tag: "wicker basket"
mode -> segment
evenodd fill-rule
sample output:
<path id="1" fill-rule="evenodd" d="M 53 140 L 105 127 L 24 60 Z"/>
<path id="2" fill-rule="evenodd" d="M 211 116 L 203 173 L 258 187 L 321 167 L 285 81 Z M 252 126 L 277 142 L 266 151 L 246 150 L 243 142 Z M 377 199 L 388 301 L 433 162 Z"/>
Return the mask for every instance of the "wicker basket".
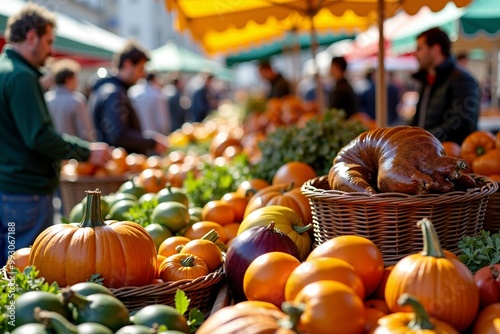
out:
<path id="1" fill-rule="evenodd" d="M 63 209 L 63 215 L 68 218 L 71 210 L 71 209 L 85 198 L 85 191 L 99 189 L 103 195 L 107 195 L 116 192 L 122 184 L 134 176 L 130 174 L 123 174 L 125 175 L 113 176 L 81 176 L 75 177 L 61 176 L 60 185 L 60 190 Z"/>
<path id="2" fill-rule="evenodd" d="M 175 307 L 175 296 L 177 289 L 182 290 L 190 300 L 189 309 L 196 308 L 202 312 L 207 318 L 211 311 L 222 284 L 224 282 L 225 274 L 223 265 L 217 270 L 207 275 L 192 280 L 188 279 L 174 282 L 167 282 L 160 284 L 154 284 L 138 287 L 127 287 L 110 289 L 115 296 L 123 302 L 130 311 L 138 310 L 148 305 L 155 304 L 163 304 Z"/>
<path id="3" fill-rule="evenodd" d="M 491 195 L 488 202 L 484 219 L 484 223 L 483 225 L 485 230 L 489 231 L 492 233 L 496 233 L 500 232 L 500 187 L 496 192 Z"/>
<path id="4" fill-rule="evenodd" d="M 483 186 L 466 191 L 456 191 L 444 194 L 409 195 L 398 193 L 382 193 L 373 195 L 362 193 L 348 193 L 330 189 L 327 176 L 318 177 L 305 182 L 301 189 L 302 193 L 308 197 L 312 208 L 315 245 L 318 245 L 334 237 L 342 235 L 358 235 L 372 240 L 378 247 L 382 254 L 386 265 L 393 264 L 403 257 L 416 252 L 423 247 L 422 236 L 416 225 L 417 221 L 423 218 L 429 218 L 433 223 L 439 236 L 443 248 L 458 254 L 457 242 L 465 235 L 474 235 L 483 228 L 483 222 L 489 197 L 498 189 L 498 184 L 487 177 L 473 175 L 474 179 Z"/>

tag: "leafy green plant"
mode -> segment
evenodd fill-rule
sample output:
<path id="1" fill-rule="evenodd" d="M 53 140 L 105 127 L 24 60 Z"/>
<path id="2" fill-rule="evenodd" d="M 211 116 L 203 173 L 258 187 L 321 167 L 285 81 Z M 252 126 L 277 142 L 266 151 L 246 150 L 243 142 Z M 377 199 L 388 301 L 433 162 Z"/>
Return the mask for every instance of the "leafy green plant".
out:
<path id="1" fill-rule="evenodd" d="M 190 203 L 196 207 L 202 207 L 208 202 L 215 199 L 219 199 L 225 194 L 229 192 L 235 191 L 239 184 L 251 177 L 251 171 L 250 164 L 246 156 L 242 154 L 237 156 L 231 161 L 224 165 L 219 165 L 206 162 L 204 163 L 200 174 L 196 177 L 191 171 L 187 176 L 184 182 L 184 187 Z"/>
<path id="2" fill-rule="evenodd" d="M 308 121 L 304 127 L 292 126 L 278 128 L 267 136 L 265 140 L 258 144 L 262 152 L 262 158 L 253 171 L 255 177 L 271 181 L 274 175 L 279 168 L 286 163 L 292 161 L 300 161 L 308 163 L 316 172 L 319 176 L 327 174 L 332 164 L 334 158 L 341 149 L 360 134 L 367 130 L 359 121 L 346 120 L 342 111 L 330 110 L 324 114 L 321 118 L 316 117 Z"/>
<path id="3" fill-rule="evenodd" d="M 130 208 L 124 215 L 127 220 L 135 222 L 139 224 L 144 227 L 148 226 L 151 222 L 151 218 L 154 208 L 158 205 L 158 201 L 154 198 L 152 199 L 141 203 L 137 203 Z"/>
<path id="4" fill-rule="evenodd" d="M 480 233 L 474 236 L 465 236 L 460 239 L 458 243 L 458 246 L 461 252 L 459 259 L 474 273 L 483 267 L 499 263 L 500 261 L 500 232 L 490 235 L 490 231 L 481 230 Z"/>
<path id="5" fill-rule="evenodd" d="M 10 273 L 10 279 L 2 278 L 0 281 L 0 332 L 7 332 L 7 326 L 9 310 L 12 306 L 13 301 L 22 294 L 29 291 L 43 291 L 55 294 L 59 294 L 59 287 L 56 282 L 48 284 L 43 277 L 39 277 L 39 271 L 33 266 L 28 266 L 21 272 L 18 268 L 14 268 Z"/>
<path id="6" fill-rule="evenodd" d="M 195 333 L 196 331 L 201 325 L 205 319 L 203 313 L 196 308 L 190 310 L 188 317 L 188 324 L 190 328 L 191 333 Z M 176 292 L 174 302 L 175 300 L 175 307 L 180 314 L 184 314 L 188 309 L 190 303 L 190 299 L 187 296 L 183 290 L 177 289 Z"/>

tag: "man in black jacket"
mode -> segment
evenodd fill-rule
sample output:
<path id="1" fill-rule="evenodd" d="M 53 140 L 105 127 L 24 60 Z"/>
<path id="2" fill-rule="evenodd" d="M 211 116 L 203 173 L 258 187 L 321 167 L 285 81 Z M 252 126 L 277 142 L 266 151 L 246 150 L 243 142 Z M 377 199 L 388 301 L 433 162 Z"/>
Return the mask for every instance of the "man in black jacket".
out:
<path id="1" fill-rule="evenodd" d="M 344 57 L 333 57 L 331 61 L 330 73 L 335 80 L 335 85 L 329 94 L 329 101 L 328 105 L 330 109 L 344 110 L 345 114 L 345 117 L 348 118 L 357 112 L 357 96 L 351 85 L 346 78 L 347 63 Z"/>
<path id="2" fill-rule="evenodd" d="M 124 148 L 129 153 L 154 154 L 164 153 L 166 149 L 166 136 L 155 132 L 143 132 L 136 112 L 127 94 L 129 88 L 146 75 L 144 68 L 149 58 L 147 54 L 135 41 L 131 40 L 125 46 L 122 51 L 115 55 L 114 63 L 118 70 L 117 74 L 100 80 L 96 82 L 89 97 L 88 108 L 92 115 L 98 140 L 105 142 L 112 146 Z"/>
<path id="3" fill-rule="evenodd" d="M 480 88 L 475 79 L 463 68 L 457 65 L 450 51 L 451 45 L 448 35 L 439 28 L 432 28 L 420 34 L 417 38 L 417 48 L 415 55 L 420 65 L 420 71 L 412 76 L 421 82 L 420 97 L 417 105 L 416 112 L 411 125 L 421 127 L 429 131 L 441 141 L 451 141 L 461 144 L 465 137 L 477 129 L 477 125 L 480 108 Z"/>

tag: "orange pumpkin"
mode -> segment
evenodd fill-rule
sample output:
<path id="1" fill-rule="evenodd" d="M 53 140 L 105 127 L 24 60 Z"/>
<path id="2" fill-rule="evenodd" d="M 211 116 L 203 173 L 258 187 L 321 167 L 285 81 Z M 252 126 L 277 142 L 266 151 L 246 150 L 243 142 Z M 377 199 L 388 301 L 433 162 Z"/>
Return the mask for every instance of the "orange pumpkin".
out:
<path id="1" fill-rule="evenodd" d="M 227 204 L 232 207 L 234 214 L 234 221 L 230 223 L 237 222 L 241 222 L 244 217 L 245 210 L 248 204 L 248 198 L 236 192 L 230 192 L 225 194 L 221 197 L 221 201 Z"/>
<path id="2" fill-rule="evenodd" d="M 92 274 L 99 273 L 104 280 L 103 284 L 110 288 L 118 288 L 126 286 L 142 286 L 150 283 L 155 276 L 157 259 L 156 248 L 153 240 L 146 230 L 137 223 L 125 221 L 121 222 L 115 221 L 103 222 L 100 205 L 101 191 L 87 191 L 87 204 L 82 222 L 77 226 L 70 224 L 59 224 L 51 226 L 38 235 L 32 246 L 29 261 L 40 271 L 40 275 L 50 282 L 57 281 L 60 287 L 86 281 Z"/>
<path id="3" fill-rule="evenodd" d="M 294 188 L 292 184 L 280 183 L 282 184 L 274 184 L 258 191 L 249 201 L 244 214 L 244 218 L 254 211 L 265 206 L 276 205 L 284 206 L 290 208 L 300 215 L 305 225 L 312 223 L 312 215 L 309 201 L 306 196 L 301 193 L 300 188 Z"/>
<path id="4" fill-rule="evenodd" d="M 211 231 L 201 238 L 192 240 L 187 243 L 181 248 L 180 253 L 181 254 L 185 253 L 195 255 L 199 257 L 204 261 L 207 266 L 209 272 L 213 272 L 221 266 L 223 262 L 223 255 L 221 250 L 215 243 L 219 237 L 218 233 L 213 229 Z"/>
<path id="5" fill-rule="evenodd" d="M 365 288 L 365 292 L 367 296 L 371 295 L 379 285 L 382 279 L 384 270 L 384 264 L 382 255 L 380 251 L 374 243 L 368 239 L 362 237 L 351 235 L 345 235 L 332 238 L 315 248 L 309 255 L 307 260 L 322 257 L 330 257 L 342 259 L 352 265 L 364 283 Z"/>
<path id="6" fill-rule="evenodd" d="M 207 275 L 209 272 L 207 266 L 202 259 L 194 255 L 184 253 L 182 254 L 175 254 L 168 257 L 162 262 L 159 268 L 159 278 L 166 282 L 183 280 L 186 279 L 193 279 Z"/>
<path id="7" fill-rule="evenodd" d="M 421 333 L 450 334 L 459 334 L 458 331 L 447 323 L 429 316 L 425 309 L 415 297 L 407 294 L 402 294 L 398 300 L 398 304 L 402 307 L 410 308 L 413 312 L 402 312 L 394 313 L 384 316 L 378 320 L 378 326 L 371 333 L 375 334 L 398 333 L 417 334 Z"/>
<path id="8" fill-rule="evenodd" d="M 492 133 L 488 131 L 479 130 L 475 131 L 466 137 L 462 143 L 461 148 L 461 157 L 465 159 L 471 167 L 474 160 L 480 156 L 484 154 L 490 150 L 494 149 L 496 144 L 495 142 L 496 138 Z"/>
<path id="9" fill-rule="evenodd" d="M 219 236 L 219 242 L 224 243 L 227 241 L 227 236 L 223 226 L 215 222 L 211 221 L 204 221 L 204 220 L 195 223 L 187 228 L 184 234 L 184 236 L 191 240 L 197 239 L 201 238 L 213 229 L 216 230 Z"/>
<path id="10" fill-rule="evenodd" d="M 196 332 L 198 334 L 236 334 L 241 333 L 264 334 L 296 334 L 296 331 L 289 327 L 289 322 L 285 320 L 288 318 L 282 311 L 259 307 L 238 307 L 237 304 L 232 306 L 224 307 L 208 317 Z"/>
<path id="11" fill-rule="evenodd" d="M 500 149 L 500 132 L 499 130 L 496 134 L 495 139 L 495 147 L 498 149 Z"/>
<path id="12" fill-rule="evenodd" d="M 443 141 L 442 144 L 445 150 L 447 156 L 449 156 L 459 158 L 461 157 L 461 146 L 458 144 L 454 142 L 450 141 Z"/>
<path id="13" fill-rule="evenodd" d="M 263 179 L 249 179 L 251 180 L 246 180 L 241 183 L 237 188 L 236 192 L 243 196 L 244 196 L 248 199 L 252 197 L 256 192 L 262 189 L 271 185 L 269 182 Z"/>
<path id="14" fill-rule="evenodd" d="M 362 333 L 364 328 L 366 319 L 365 310 L 362 299 L 356 293 L 353 289 L 342 283 L 329 280 L 321 280 L 307 285 L 302 289 L 294 300 L 294 304 L 302 303 L 305 305 L 304 312 L 300 318 L 299 327 L 307 333 L 322 334 L 349 334 Z"/>
<path id="15" fill-rule="evenodd" d="M 495 334 L 500 333 L 500 303 L 491 304 L 480 311 L 476 319 L 474 324 L 472 334 Z"/>
<path id="16" fill-rule="evenodd" d="M 311 166 L 304 162 L 298 161 L 292 161 L 286 163 L 279 168 L 276 172 L 273 177 L 272 184 L 274 185 L 284 183 L 289 184 L 293 183 L 293 186 L 297 188 L 301 187 L 303 183 L 317 176 L 316 172 Z"/>
<path id="17" fill-rule="evenodd" d="M 352 288 L 363 300 L 365 296 L 365 289 L 362 281 L 352 265 L 343 260 L 334 258 L 316 258 L 301 263 L 298 267 L 293 270 L 288 279 L 285 288 L 285 299 L 288 301 L 293 301 L 302 288 L 303 288 L 310 283 L 322 280 L 331 280 L 343 283 Z"/>
<path id="18" fill-rule="evenodd" d="M 472 164 L 472 170 L 473 172 L 481 175 L 485 175 L 500 174 L 500 149 L 493 149 L 488 151 L 484 154 L 474 160 Z"/>
<path id="19" fill-rule="evenodd" d="M 173 236 L 166 238 L 160 245 L 158 249 L 158 254 L 167 257 L 171 255 L 179 253 L 178 249 L 177 251 L 177 246 L 187 244 L 187 243 L 192 240 L 188 238 L 183 236 Z"/>
<path id="20" fill-rule="evenodd" d="M 387 280 L 385 292 L 385 299 L 392 313 L 407 310 L 398 304 L 398 298 L 405 293 L 415 296 L 422 304 L 429 314 L 451 325 L 459 331 L 464 331 L 473 321 L 478 311 L 479 305 L 479 293 L 471 271 L 459 260 L 445 257 L 442 250 L 437 234 L 431 222 L 427 219 L 423 219 L 418 223 L 422 230 L 424 246 L 422 253 L 409 255 L 399 261 L 394 267 Z"/>

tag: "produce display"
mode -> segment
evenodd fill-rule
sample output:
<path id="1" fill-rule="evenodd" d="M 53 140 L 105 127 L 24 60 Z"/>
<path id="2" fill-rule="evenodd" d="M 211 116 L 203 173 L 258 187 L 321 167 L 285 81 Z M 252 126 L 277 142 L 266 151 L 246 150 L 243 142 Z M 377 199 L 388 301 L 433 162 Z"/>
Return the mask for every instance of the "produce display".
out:
<path id="1" fill-rule="evenodd" d="M 318 217 L 311 200 L 303 194 L 304 181 L 323 178 L 332 191 L 361 193 L 368 198 L 387 192 L 416 197 L 438 195 L 480 188 L 477 175 L 486 175 L 497 181 L 500 135 L 477 131 L 459 145 L 449 142 L 441 143 L 426 131 L 412 127 L 375 128 L 361 114 L 345 120 L 343 113 L 333 110 L 320 115 L 295 99 L 273 100 L 260 112 L 243 116 L 227 103 L 204 123 L 187 124 L 169 136 L 170 152 L 163 157 L 128 154 L 121 148 L 114 149 L 112 162 L 103 169 L 69 160 L 63 169 L 65 177 L 83 180 L 128 175 L 114 192 L 105 194 L 94 188 L 88 189 L 61 222 L 43 231 L 30 247 L 17 250 L 3 269 L 0 287 L 0 333 L 117 333 L 196 334 L 276 333 L 315 334 L 454 333 L 497 333 L 500 316 L 500 231 L 484 231 L 461 238 L 455 248 L 448 249 L 442 224 L 420 216 L 401 237 L 412 241 L 423 240 L 423 249 L 408 249 L 401 259 L 388 266 L 383 255 L 393 238 L 378 248 L 375 235 L 340 235 L 321 241 L 316 233 Z M 369 219 L 382 213 L 372 209 L 364 219 L 346 224 L 370 225 Z M 354 203 L 357 210 L 366 211 L 364 205 Z M 400 215 L 414 215 L 401 209 Z M 386 222 L 397 226 L 398 220 Z"/>

